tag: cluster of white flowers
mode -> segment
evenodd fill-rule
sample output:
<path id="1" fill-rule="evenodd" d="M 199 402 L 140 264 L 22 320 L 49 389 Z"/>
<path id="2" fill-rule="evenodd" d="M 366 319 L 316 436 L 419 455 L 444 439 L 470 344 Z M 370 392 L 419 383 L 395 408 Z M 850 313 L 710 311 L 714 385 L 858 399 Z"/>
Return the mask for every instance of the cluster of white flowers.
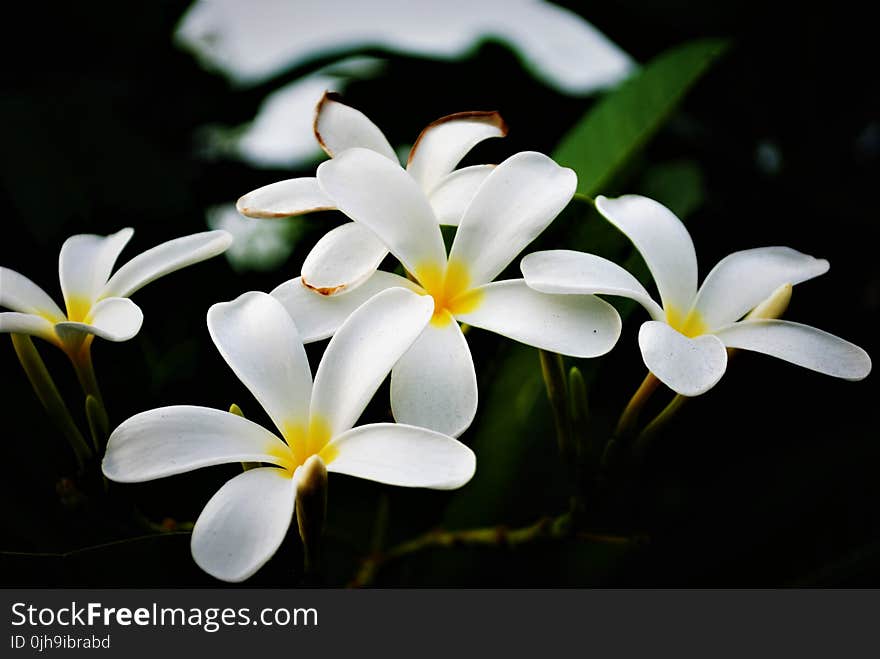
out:
<path id="1" fill-rule="evenodd" d="M 505 124 L 495 112 L 470 112 L 447 116 L 429 125 L 416 140 L 404 169 L 381 131 L 364 115 L 329 93 L 318 103 L 315 136 L 331 158 L 319 166 L 315 177 L 284 180 L 246 194 L 237 202 L 240 213 L 253 218 L 277 218 L 336 208 L 351 220 L 322 237 L 305 260 L 301 275 L 268 293 L 250 292 L 210 308 L 207 315 L 209 334 L 226 362 L 268 413 L 277 434 L 231 412 L 179 405 L 147 411 L 126 420 L 111 434 L 102 466 L 105 476 L 119 482 L 145 481 L 220 463 L 260 463 L 228 481 L 208 503 L 194 527 L 191 547 L 196 562 L 207 572 L 228 582 L 245 580 L 271 558 L 286 536 L 304 488 L 314 488 L 315 475 L 336 472 L 399 486 L 447 489 L 463 486 L 475 473 L 476 457 L 458 438 L 472 423 L 478 407 L 477 377 L 461 323 L 485 329 L 534 347 L 573 357 L 597 357 L 610 351 L 621 334 L 621 320 L 614 307 L 596 295 L 624 296 L 638 301 L 652 317 L 639 331 L 639 345 L 648 370 L 681 396 L 699 395 L 716 384 L 727 367 L 728 348 L 756 350 L 832 376 L 854 380 L 866 377 L 872 364 L 862 348 L 811 327 L 778 319 L 793 285 L 826 272 L 829 263 L 781 246 L 739 251 L 720 261 L 698 289 L 696 258 L 691 238 L 679 219 L 657 202 L 637 196 L 595 200 L 597 209 L 629 238 L 645 260 L 657 285 L 661 306 L 627 270 L 595 255 L 563 250 L 536 252 L 521 259 L 522 278 L 495 280 L 568 204 L 576 190 L 576 174 L 537 152 L 520 152 L 500 164 L 455 168 L 476 143 L 506 134 Z M 0 331 L 37 335 L 74 354 L 88 335 L 124 341 L 138 332 L 143 315 L 126 297 L 154 278 L 226 250 L 232 238 L 222 230 L 179 239 L 145 252 L 110 276 L 115 259 L 132 233 L 129 228 L 109 237 L 74 236 L 62 248 L 60 270 L 67 315 L 41 290 L 19 274 L 3 269 L 0 304 L 15 311 L 0 314 Z M 393 423 L 354 424 L 390 372 Z M 330 338 L 313 380 L 303 344 Z M 390 253 L 402 264 L 407 277 L 377 269 Z M 439 225 L 457 226 L 448 255 Z"/>

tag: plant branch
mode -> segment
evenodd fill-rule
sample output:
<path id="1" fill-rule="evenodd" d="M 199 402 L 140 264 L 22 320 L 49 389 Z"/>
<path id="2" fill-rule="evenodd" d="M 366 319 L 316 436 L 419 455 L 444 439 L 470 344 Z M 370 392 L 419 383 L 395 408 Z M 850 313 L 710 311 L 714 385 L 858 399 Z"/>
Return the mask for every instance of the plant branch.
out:
<path id="1" fill-rule="evenodd" d="M 429 549 L 466 547 L 511 548 L 532 543 L 570 539 L 586 542 L 624 546 L 635 546 L 643 543 L 644 538 L 608 535 L 576 531 L 572 525 L 570 512 L 554 517 L 544 517 L 528 526 L 510 529 L 504 526 L 487 527 L 452 531 L 436 529 L 402 543 L 384 552 L 375 553 L 365 558 L 353 580 L 349 583 L 349 587 L 364 587 L 372 584 L 380 569 L 397 560 Z"/>

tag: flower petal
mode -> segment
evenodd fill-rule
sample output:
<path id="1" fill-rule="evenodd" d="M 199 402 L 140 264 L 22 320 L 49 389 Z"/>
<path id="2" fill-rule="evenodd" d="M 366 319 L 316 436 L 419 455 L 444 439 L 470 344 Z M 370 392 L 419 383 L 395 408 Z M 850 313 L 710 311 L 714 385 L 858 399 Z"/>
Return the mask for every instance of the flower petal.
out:
<path id="1" fill-rule="evenodd" d="M 681 334 L 667 324 L 659 321 L 648 321 L 641 326 L 638 339 L 644 361 L 649 370 L 666 385 L 683 396 L 697 396 L 711 389 L 721 378 L 726 370 L 727 362 L 727 352 L 722 342 L 716 336 L 707 334 L 692 339 Z"/>
<path id="2" fill-rule="evenodd" d="M 481 287 L 470 293 L 480 302 L 473 311 L 457 314 L 457 318 L 462 322 L 491 331 L 538 348 L 576 357 L 594 357 L 607 353 L 617 343 L 621 330 L 621 319 L 612 305 L 592 295 L 561 295 L 542 293 L 529 288 L 523 280 L 509 280 L 492 283 Z"/>
<path id="3" fill-rule="evenodd" d="M 410 152 L 406 169 L 427 193 L 433 191 L 441 180 L 450 173 L 471 149 L 485 139 L 505 136 L 508 129 L 500 114 L 493 111 L 476 111 L 452 114 L 441 118 L 428 125 L 418 137 Z"/>
<path id="4" fill-rule="evenodd" d="M 526 255 L 521 262 L 520 267 L 528 286 L 543 293 L 566 294 L 601 294 L 625 297 L 634 300 L 643 306 L 654 320 L 663 320 L 665 316 L 663 310 L 650 296 L 646 290 L 632 274 L 613 262 L 592 254 L 568 250 L 547 250 Z"/>
<path id="5" fill-rule="evenodd" d="M 328 345 L 316 373 L 311 405 L 311 419 L 320 418 L 326 422 L 332 438 L 352 427 L 392 367 L 410 347 L 426 326 L 433 312 L 433 299 L 402 288 L 393 288 L 377 294 L 352 313 L 335 334 Z"/>
<path id="6" fill-rule="evenodd" d="M 328 156 L 335 157 L 348 148 L 360 147 L 368 149 L 383 156 L 399 166 L 397 155 L 380 129 L 361 112 L 344 103 L 338 94 L 327 91 L 317 105 L 314 126 L 315 137 Z"/>
<path id="7" fill-rule="evenodd" d="M 861 380 L 869 374 L 872 366 L 871 359 L 867 352 L 858 346 L 831 334 L 810 326 L 783 320 L 757 320 L 738 322 L 714 332 L 726 346 L 763 353 L 824 374 L 849 380 Z"/>
<path id="8" fill-rule="evenodd" d="M 74 308 L 84 314 L 88 308 L 101 294 L 102 289 L 106 284 L 118 256 L 133 235 L 133 229 L 126 228 L 108 236 L 89 234 L 76 235 L 67 239 L 62 246 L 59 258 L 59 277 L 64 298 L 68 308 L 68 316 L 72 313 Z"/>
<path id="9" fill-rule="evenodd" d="M 348 222 L 326 233 L 314 246 L 304 261 L 302 268 L 302 278 L 304 285 L 323 295 L 336 295 L 357 287 L 374 273 L 388 253 L 384 245 L 369 228 L 355 222 Z"/>
<path id="10" fill-rule="evenodd" d="M 254 291 L 243 294 L 233 301 L 213 305 L 208 311 L 207 322 L 210 335 L 223 358 L 268 414 L 283 435 L 288 426 L 298 424 L 305 425 L 308 417 L 312 386 L 312 378 L 307 356 L 295 324 L 280 302 L 268 294 Z"/>
<path id="11" fill-rule="evenodd" d="M 270 294 L 280 301 L 294 321 L 303 342 L 308 343 L 331 337 L 348 317 L 365 302 L 381 291 L 396 287 L 402 287 L 414 290 L 420 290 L 415 284 L 400 276 L 382 271 L 377 271 L 362 284 L 344 294 L 327 296 L 305 286 L 299 278 L 287 281 L 274 289 Z"/>
<path id="12" fill-rule="evenodd" d="M 273 468 L 259 468 L 249 470 L 229 480 L 208 502 L 193 527 L 191 549 L 194 560 L 208 574 L 227 582 L 241 582 L 250 577 L 274 555 L 284 540 L 293 517 L 295 494 L 295 480 L 285 471 Z"/>
<path id="13" fill-rule="evenodd" d="M 429 200 L 439 225 L 458 226 L 466 208 L 470 203 L 479 187 L 490 173 L 495 169 L 495 165 L 475 165 L 457 170 L 442 178 L 433 189 L 429 196 Z"/>
<path id="14" fill-rule="evenodd" d="M 94 305 L 86 318 L 86 322 L 63 322 L 55 324 L 55 330 L 61 340 L 66 343 L 74 343 L 91 334 L 110 341 L 119 342 L 130 340 L 139 332 L 143 322 L 143 313 L 139 307 L 129 299 L 114 297 L 102 299 Z"/>
<path id="15" fill-rule="evenodd" d="M 254 462 L 281 463 L 276 454 L 287 450 L 286 445 L 272 433 L 254 422 L 229 412 L 197 406 L 171 406 L 146 411 L 131 417 L 118 426 L 110 436 L 102 465 L 105 477 L 118 482 L 141 482 L 182 473 L 203 467 L 243 461 Z"/>
<path id="16" fill-rule="evenodd" d="M 697 290 L 697 261 L 692 239 L 681 221 L 668 209 L 656 201 L 637 195 L 626 195 L 615 199 L 600 196 L 596 198 L 596 209 L 629 238 L 644 259 L 658 288 L 663 307 L 669 313 L 687 314 Z"/>
<path id="17" fill-rule="evenodd" d="M 694 309 L 708 328 L 717 328 L 738 320 L 769 296 L 782 284 L 794 285 L 825 273 L 829 268 L 828 261 L 810 256 L 787 247 L 765 247 L 736 252 L 722 259 L 707 276 L 700 288 L 694 302 Z"/>
<path id="18" fill-rule="evenodd" d="M 41 316 L 33 314 L 14 312 L 4 312 L 0 314 L 0 333 L 13 333 L 37 336 L 57 345 L 59 344 L 59 340 L 54 331 L 54 323 Z"/>
<path id="19" fill-rule="evenodd" d="M 35 314 L 51 318 L 56 322 L 67 318 L 64 313 L 44 290 L 26 277 L 11 269 L 0 267 L 0 306 L 22 313 Z"/>
<path id="20" fill-rule="evenodd" d="M 280 181 L 264 186 L 248 193 L 239 198 L 235 206 L 240 214 L 253 218 L 281 218 L 299 215 L 317 211 L 335 209 L 335 203 L 322 191 L 315 177 L 303 177 Z"/>
<path id="21" fill-rule="evenodd" d="M 226 231 L 219 230 L 198 233 L 167 241 L 140 254 L 126 263 L 111 277 L 100 297 L 127 297 L 149 283 L 163 276 L 187 266 L 203 261 L 223 253 L 232 244 L 232 236 Z"/>
<path id="22" fill-rule="evenodd" d="M 471 449 L 449 436 L 423 428 L 402 424 L 380 423 L 367 425 L 349 430 L 333 440 L 330 446 L 337 450 L 332 452 L 335 456 L 327 466 L 327 470 L 392 485 L 408 487 L 423 487 L 435 489 L 455 489 L 467 483 L 475 473 L 476 457 Z"/>
<path id="23" fill-rule="evenodd" d="M 339 209 L 352 219 L 369 227 L 407 269 L 418 277 L 421 270 L 440 271 L 445 267 L 446 253 L 440 229 L 426 196 L 416 182 L 402 169 L 387 159 L 367 149 L 349 149 L 340 155 L 321 164 L 317 171 L 317 177 L 325 192 L 335 200 Z"/>
<path id="24" fill-rule="evenodd" d="M 536 152 L 521 152 L 509 158 L 495 168 L 479 188 L 462 218 L 450 252 L 450 259 L 467 265 L 471 286 L 477 286 L 491 281 L 530 243 L 545 229 L 572 198 L 577 184 L 577 176 L 572 170 L 561 167 L 548 157 Z"/>
<path id="25" fill-rule="evenodd" d="M 455 437 L 463 433 L 471 424 L 477 411 L 478 395 L 476 375 L 470 349 L 457 322 L 446 312 L 444 322 L 432 322 L 393 368 L 391 378 L 391 408 L 396 421 L 426 428 Z"/>

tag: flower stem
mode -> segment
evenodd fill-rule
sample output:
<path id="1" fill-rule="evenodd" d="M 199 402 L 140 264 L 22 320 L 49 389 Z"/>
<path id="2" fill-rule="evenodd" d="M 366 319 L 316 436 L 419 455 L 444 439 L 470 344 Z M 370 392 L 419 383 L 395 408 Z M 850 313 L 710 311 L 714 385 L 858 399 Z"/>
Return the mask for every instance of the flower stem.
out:
<path id="1" fill-rule="evenodd" d="M 687 397 L 677 394 L 664 409 L 650 422 L 646 426 L 639 435 L 636 440 L 633 449 L 634 454 L 640 458 L 644 457 L 651 441 L 661 429 L 662 430 L 681 408 L 688 399 Z"/>
<path id="2" fill-rule="evenodd" d="M 74 422 L 46 366 L 29 336 L 18 334 L 12 334 L 11 339 L 18 358 L 38 398 L 52 421 L 65 437 L 74 452 L 80 472 L 84 471 L 86 463 L 92 458 L 92 452 L 88 444 Z"/>
<path id="3" fill-rule="evenodd" d="M 109 436 L 109 420 L 95 372 L 91 356 L 91 345 L 93 336 L 89 336 L 85 340 L 79 350 L 75 353 L 70 355 L 77 377 L 86 396 L 86 411 L 95 446 L 96 453 L 100 454 Z"/>
<path id="4" fill-rule="evenodd" d="M 558 448 L 561 455 L 566 456 L 570 455 L 571 443 L 570 439 L 571 431 L 571 423 L 569 409 L 567 386 L 567 380 L 563 360 L 561 355 L 543 350 L 539 350 L 539 355 L 543 377 L 548 397 L 552 410 L 557 439 Z"/>
<path id="5" fill-rule="evenodd" d="M 625 408 L 619 419 L 615 432 L 615 437 L 625 437 L 631 433 L 637 422 L 642 409 L 661 382 L 649 371 L 645 378 Z"/>
<path id="6" fill-rule="evenodd" d="M 511 548 L 534 542 L 573 539 L 586 542 L 627 546 L 640 544 L 643 539 L 636 537 L 628 537 L 575 531 L 571 522 L 570 512 L 554 517 L 544 517 L 532 524 L 524 527 L 511 529 L 500 526 L 451 531 L 433 530 L 396 546 L 383 553 L 377 553 L 364 559 L 356 575 L 349 585 L 351 587 L 363 587 L 371 584 L 382 567 L 396 560 L 433 548 L 478 547 Z"/>

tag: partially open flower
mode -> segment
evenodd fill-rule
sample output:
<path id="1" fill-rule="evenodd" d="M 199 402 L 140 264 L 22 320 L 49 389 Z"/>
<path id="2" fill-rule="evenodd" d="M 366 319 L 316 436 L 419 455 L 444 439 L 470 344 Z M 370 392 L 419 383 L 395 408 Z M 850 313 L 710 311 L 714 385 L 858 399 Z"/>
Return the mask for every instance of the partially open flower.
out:
<path id="1" fill-rule="evenodd" d="M 135 336 L 141 327 L 143 315 L 140 309 L 127 298 L 146 284 L 169 273 L 220 254 L 228 248 L 233 238 L 225 231 L 210 231 L 178 238 L 161 244 L 135 257 L 111 275 L 116 259 L 133 234 L 133 229 L 126 228 L 107 237 L 87 234 L 71 236 L 62 246 L 59 259 L 59 276 L 66 309 L 66 313 L 39 287 L 26 277 L 12 270 L 0 267 L 0 306 L 14 310 L 0 314 L 0 332 L 38 336 L 60 347 L 73 357 L 82 346 L 96 336 L 112 341 L 125 341 Z"/>
<path id="2" fill-rule="evenodd" d="M 646 367 L 660 380 L 682 396 L 695 396 L 710 390 L 727 370 L 727 348 L 750 350 L 774 356 L 815 371 L 848 380 L 858 380 L 867 376 L 871 368 L 870 356 L 858 346 L 813 327 L 777 319 L 788 304 L 791 286 L 827 272 L 829 263 L 786 247 L 767 247 L 738 251 L 722 259 L 697 288 L 697 260 L 691 237 L 679 219 L 660 203 L 638 195 L 628 195 L 615 199 L 597 197 L 596 208 L 631 240 L 648 265 L 659 292 L 663 306 L 655 302 L 644 288 L 629 272 L 602 257 L 573 251 L 557 250 L 529 254 L 520 265 L 527 284 L 535 290 L 551 293 L 616 295 L 630 298 L 641 304 L 653 318 L 640 327 L 639 344 Z"/>
<path id="3" fill-rule="evenodd" d="M 498 112 L 459 112 L 436 120 L 423 130 L 411 149 L 405 169 L 426 193 L 439 224 L 457 225 L 465 209 L 479 186 L 493 169 L 493 165 L 477 165 L 454 170 L 462 158 L 477 144 L 486 139 L 506 135 L 507 128 Z M 322 295 L 335 295 L 345 293 L 363 283 L 377 268 L 388 252 L 383 242 L 364 225 L 348 222 L 329 232 L 319 240 L 303 263 L 302 282 Z M 367 148 L 398 164 L 396 153 L 379 128 L 361 112 L 343 103 L 336 94 L 326 93 L 317 106 L 314 127 L 316 140 L 332 159 L 350 147 Z M 238 200 L 237 207 L 241 214 L 254 218 L 281 218 L 322 210 L 336 209 L 338 205 L 314 177 L 301 177 L 277 182 L 250 192 Z"/>
<path id="4" fill-rule="evenodd" d="M 313 383 L 306 353 L 294 323 L 278 301 L 265 293 L 247 292 L 234 301 L 215 305 L 208 312 L 209 333 L 225 360 L 270 416 L 279 434 L 235 414 L 203 407 L 175 406 L 143 412 L 122 423 L 111 435 L 102 467 L 106 477 L 119 482 L 140 482 L 222 463 L 255 462 L 265 464 L 233 477 L 213 496 L 197 520 L 192 535 L 192 555 L 202 569 L 225 581 L 243 581 L 259 569 L 278 550 L 290 526 L 300 483 L 304 489 L 300 500 L 313 499 L 302 525 L 311 539 L 320 516 L 320 475 L 323 469 L 393 485 L 442 489 L 458 488 L 471 478 L 476 466 L 473 452 L 453 438 L 422 428 L 384 422 L 353 427 L 389 370 L 429 323 L 433 308 L 431 300 L 399 288 L 383 292 L 358 309 L 338 330 L 324 353 Z"/>
<path id="5" fill-rule="evenodd" d="M 458 321 L 485 329 L 536 347 L 577 357 L 595 357 L 611 349 L 620 335 L 620 318 L 612 306 L 597 297 L 543 294 L 528 288 L 522 279 L 493 281 L 527 244 L 531 243 L 569 202 L 576 188 L 576 175 L 539 152 L 522 152 L 507 159 L 488 175 L 464 212 L 448 257 L 437 220 L 427 196 L 411 176 L 385 158 L 371 150 L 354 148 L 319 166 L 318 179 L 346 215 L 376 234 L 416 281 L 378 270 L 361 286 L 346 295 L 330 297 L 316 296 L 296 279 L 277 287 L 272 294 L 282 300 L 308 342 L 329 337 L 352 310 L 377 292 L 392 286 L 405 286 L 434 300 L 433 322 L 392 371 L 391 404 L 395 419 L 457 436 L 471 424 L 477 409 L 477 382 L 472 357 Z"/>

